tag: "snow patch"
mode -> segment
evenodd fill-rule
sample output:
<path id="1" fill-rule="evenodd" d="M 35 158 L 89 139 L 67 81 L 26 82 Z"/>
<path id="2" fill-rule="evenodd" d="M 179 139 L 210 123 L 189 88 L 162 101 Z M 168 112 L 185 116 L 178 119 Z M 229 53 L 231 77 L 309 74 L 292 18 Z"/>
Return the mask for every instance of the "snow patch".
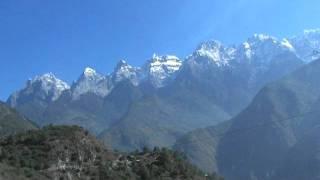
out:
<path id="1" fill-rule="evenodd" d="M 177 57 L 172 55 L 159 56 L 155 54 L 154 54 L 151 60 L 149 60 L 145 66 L 144 70 L 146 75 L 153 85 L 157 88 L 159 88 L 165 86 L 168 81 L 172 80 L 172 78 L 174 78 L 175 73 L 179 71 L 182 65 L 182 61 Z"/>

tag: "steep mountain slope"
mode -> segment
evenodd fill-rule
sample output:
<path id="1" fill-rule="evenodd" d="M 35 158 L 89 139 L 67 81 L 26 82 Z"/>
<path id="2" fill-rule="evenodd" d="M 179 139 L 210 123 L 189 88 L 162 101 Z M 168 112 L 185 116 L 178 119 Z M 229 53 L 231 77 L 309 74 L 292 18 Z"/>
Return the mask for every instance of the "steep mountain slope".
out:
<path id="1" fill-rule="evenodd" d="M 319 100 L 312 106 L 311 113 L 305 115 L 302 121 L 296 122 L 297 136 L 298 141 L 290 150 L 285 156 L 284 160 L 281 164 L 280 168 L 277 170 L 273 179 L 291 179 L 289 180 L 306 179 L 315 180 L 319 178 L 320 167 L 319 150 L 320 145 L 319 136 L 319 127 L 320 123 L 319 118 L 320 113 L 319 108 L 320 102 Z"/>
<path id="2" fill-rule="evenodd" d="M 249 106 L 227 124 L 223 124 L 194 131 L 191 132 L 176 142 L 175 149 L 182 150 L 192 162 L 207 171 L 218 171 L 228 179 L 300 179 L 308 179 L 316 177 L 311 171 L 309 176 L 303 173 L 309 167 L 317 169 L 316 163 L 313 167 L 306 163 L 315 160 L 316 154 L 309 152 L 312 145 L 307 145 L 303 141 L 315 142 L 306 136 L 315 129 L 319 124 L 318 117 L 320 89 L 319 81 L 320 69 L 320 60 L 319 60 L 305 66 L 282 79 L 272 83 L 263 88 L 257 95 Z M 291 173 L 295 169 L 301 169 L 294 171 L 297 173 Z M 305 155 L 309 158 L 300 157 Z M 301 176 L 297 175 L 301 172 Z"/>
<path id="3" fill-rule="evenodd" d="M 173 147 L 176 150 L 185 154 L 191 162 L 201 169 L 207 172 L 218 172 L 217 161 L 217 151 L 220 139 L 225 135 L 225 133 L 231 125 L 231 121 L 227 121 L 219 124 L 215 126 L 212 126 L 205 128 L 198 129 L 190 132 L 185 135 L 177 140 Z"/>
<path id="4" fill-rule="evenodd" d="M 36 126 L 31 122 L 19 114 L 19 113 L 12 109 L 8 107 L 4 103 L 0 102 L 0 137 L 6 136 L 8 135 L 17 133 L 22 132 L 33 129 L 36 129 Z"/>
<path id="5" fill-rule="evenodd" d="M 156 149 L 152 151 L 146 150 L 143 152 L 138 152 L 127 154 L 116 153 L 108 150 L 92 136 L 86 131 L 79 127 L 74 126 L 70 127 L 64 126 L 49 126 L 40 130 L 24 133 L 9 137 L 0 141 L 1 148 L 0 155 L 0 163 L 1 171 L 0 178 L 7 178 L 8 180 L 21 179 L 32 179 L 36 180 L 49 179 L 73 179 L 77 180 L 94 179 L 134 179 L 157 179 L 161 177 L 168 179 L 207 179 L 216 180 L 221 179 L 215 175 L 205 177 L 204 173 L 189 164 L 179 153 L 164 149 Z"/>
<path id="6" fill-rule="evenodd" d="M 195 92 L 189 91 L 186 88 L 185 91 L 171 91 L 165 95 L 161 94 L 146 96 L 139 101 L 132 103 L 130 108 L 126 115 L 119 121 L 101 134 L 99 138 L 110 143 L 114 148 L 122 150 L 132 150 L 139 149 L 145 146 L 151 147 L 158 146 L 168 146 L 174 143 L 176 138 L 193 129 L 199 127 L 204 127 L 210 124 L 214 124 L 220 121 L 228 119 L 229 115 L 206 99 L 205 97 Z M 213 121 L 212 118 L 216 118 Z"/>
<path id="7" fill-rule="evenodd" d="M 318 78 L 320 74 L 320 61 L 318 60 L 293 73 L 280 81 L 271 84 L 261 90 L 250 105 L 246 109 L 233 119 L 233 123 L 220 142 L 218 148 L 218 163 L 219 171 L 226 176 L 227 179 L 267 179 L 273 176 L 286 154 L 297 141 L 300 135 L 299 131 L 300 123 L 304 116 L 312 107 L 319 97 L 320 93 L 320 79 Z M 240 133 L 231 133 L 240 129 L 251 129 Z"/>
<path id="8" fill-rule="evenodd" d="M 273 179 L 296 180 L 303 179 L 314 180 L 319 179 L 320 174 L 319 173 L 320 168 L 319 149 L 320 142 L 319 140 L 320 136 L 319 131 L 319 126 L 318 126 L 310 130 L 309 134 L 299 141 L 295 146 L 291 148 L 286 157 L 284 162 L 277 171 Z"/>

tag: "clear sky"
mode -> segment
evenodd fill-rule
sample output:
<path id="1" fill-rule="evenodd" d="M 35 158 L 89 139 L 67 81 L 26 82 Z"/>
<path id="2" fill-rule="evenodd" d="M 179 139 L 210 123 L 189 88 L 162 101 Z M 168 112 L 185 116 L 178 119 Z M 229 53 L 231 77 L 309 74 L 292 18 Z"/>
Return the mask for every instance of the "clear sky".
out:
<path id="1" fill-rule="evenodd" d="M 24 86 L 26 80 L 38 74 L 42 74 L 46 72 L 53 72 L 60 78 L 70 83 L 77 78 L 86 66 L 90 66 L 105 74 L 110 73 L 119 59 L 124 59 L 133 65 L 141 65 L 155 53 L 162 54 L 175 54 L 182 58 L 190 54 L 197 45 L 202 41 L 210 39 L 216 39 L 228 44 L 240 42 L 255 33 L 266 33 L 279 37 L 290 36 L 301 33 L 303 29 L 320 27 L 320 0 L 0 0 L 0 99 L 6 100 L 10 93 Z"/>

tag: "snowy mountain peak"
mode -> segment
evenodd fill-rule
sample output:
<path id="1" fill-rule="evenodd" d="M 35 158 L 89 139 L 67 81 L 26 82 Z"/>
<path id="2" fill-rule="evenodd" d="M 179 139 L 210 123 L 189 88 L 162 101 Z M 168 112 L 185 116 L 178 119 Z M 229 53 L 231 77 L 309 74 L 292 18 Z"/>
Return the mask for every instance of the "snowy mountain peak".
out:
<path id="1" fill-rule="evenodd" d="M 77 81 L 72 86 L 71 90 L 73 99 L 77 99 L 82 95 L 88 93 L 93 93 L 97 95 L 102 97 L 106 96 L 109 92 L 108 83 L 108 79 L 104 76 L 98 73 L 93 69 L 89 67 L 87 67 L 83 72 L 83 73 Z"/>
<path id="2" fill-rule="evenodd" d="M 179 71 L 182 65 L 182 61 L 177 57 L 172 55 L 167 55 L 161 56 L 154 54 L 152 58 L 147 62 L 144 68 L 146 72 L 147 76 L 151 83 L 154 87 L 159 88 L 165 86 L 168 82 L 174 78 L 175 73 Z"/>
<path id="3" fill-rule="evenodd" d="M 231 46 L 224 46 L 221 42 L 213 40 L 205 42 L 199 45 L 195 52 L 187 58 L 187 63 L 192 66 L 196 66 L 200 67 L 205 68 L 209 65 L 214 65 L 217 67 L 234 67 L 238 64 L 259 64 L 264 65 L 268 64 L 273 60 L 280 55 L 287 53 L 295 53 L 295 48 L 288 39 L 279 40 L 275 37 L 264 34 L 255 34 L 251 37 L 248 40 L 238 46 L 233 45 Z"/>
<path id="4" fill-rule="evenodd" d="M 122 60 L 118 61 L 118 62 L 116 66 L 116 67 L 120 67 L 119 68 L 123 66 L 128 66 L 128 64 L 125 60 Z"/>
<path id="5" fill-rule="evenodd" d="M 252 38 L 249 38 L 249 41 L 263 41 L 261 42 L 266 41 L 271 41 L 275 42 L 278 40 L 274 37 L 269 35 L 263 34 L 256 34 L 258 33 L 254 34 Z"/>
<path id="6" fill-rule="evenodd" d="M 148 65 L 151 72 L 152 70 L 152 72 L 160 70 L 160 71 L 164 70 L 171 71 L 178 71 L 180 68 L 182 64 L 182 61 L 177 57 L 173 55 L 169 55 L 159 56 L 155 54 L 154 54 L 152 59 L 147 63 L 147 67 Z"/>
<path id="7" fill-rule="evenodd" d="M 198 55 L 203 56 L 210 56 L 208 57 L 212 56 L 213 57 L 219 55 L 215 53 L 219 53 L 220 50 L 222 46 L 222 43 L 218 42 L 220 41 L 213 40 L 209 40 L 211 41 L 207 41 L 202 43 L 197 47 L 196 52 Z"/>
<path id="8" fill-rule="evenodd" d="M 51 73 L 46 73 L 42 75 L 38 75 L 31 79 L 29 79 L 29 82 L 32 83 L 39 81 L 54 81 L 56 78 L 54 74 L 50 72 Z"/>
<path id="9" fill-rule="evenodd" d="M 304 60 L 307 63 L 317 59 L 320 58 L 320 29 L 310 29 L 308 30 L 304 30 L 304 32 L 302 35 L 298 36 L 296 36 L 288 40 L 293 46 L 295 48 L 297 56 Z"/>
<path id="10" fill-rule="evenodd" d="M 125 61 L 124 60 L 120 60 L 117 64 L 117 65 L 113 73 L 112 72 L 112 77 L 113 83 L 117 83 L 122 81 L 125 80 L 130 80 L 134 85 L 138 85 L 140 81 L 140 77 L 141 69 L 136 67 L 134 67 L 130 65 Z"/>
<path id="11" fill-rule="evenodd" d="M 57 78 L 56 77 L 53 73 L 47 73 L 41 76 L 37 76 L 28 82 L 29 85 L 31 85 L 38 82 L 41 82 L 41 84 L 44 90 L 48 91 L 54 89 L 52 90 L 56 90 L 60 92 L 61 92 L 65 90 L 70 89 L 70 86 L 65 82 Z"/>
<path id="12" fill-rule="evenodd" d="M 114 69 L 115 73 L 119 72 L 120 73 L 124 73 L 128 71 L 130 71 L 134 69 L 136 69 L 130 65 L 124 60 L 120 60 L 117 64 L 115 70 Z"/>
<path id="13" fill-rule="evenodd" d="M 97 75 L 96 71 L 93 69 L 89 67 L 86 67 L 83 73 L 83 75 L 87 77 L 91 77 Z"/>
<path id="14" fill-rule="evenodd" d="M 295 51 L 295 49 L 288 39 L 285 38 L 283 39 L 282 40 L 280 43 L 283 48 L 286 48 L 292 51 Z"/>
<path id="15" fill-rule="evenodd" d="M 283 48 L 283 50 L 287 50 L 294 51 L 294 49 L 293 45 L 289 42 L 289 40 L 285 38 L 281 40 L 279 40 L 276 38 L 272 36 L 264 34 L 254 34 L 254 36 L 250 38 L 244 44 L 247 49 L 249 46 L 257 48 L 267 48 L 272 46 L 280 48 Z M 272 52 L 268 52 L 271 53 L 272 55 Z"/>
<path id="16" fill-rule="evenodd" d="M 203 63 L 208 64 L 213 63 L 217 66 L 225 66 L 229 65 L 229 60 L 233 58 L 235 50 L 233 47 L 224 47 L 221 42 L 215 40 L 211 40 L 200 44 L 196 50 L 193 54 L 187 58 L 192 61 L 196 61 L 196 63 Z"/>
<path id="17" fill-rule="evenodd" d="M 260 64 L 264 64 L 268 63 L 276 57 L 284 53 L 291 53 L 295 52 L 295 49 L 291 43 L 286 39 L 279 40 L 275 37 L 263 34 L 255 34 L 254 36 L 250 38 L 245 42 L 238 48 L 238 57 L 244 57 L 251 62 L 255 61 L 253 62 Z"/>
<path id="18" fill-rule="evenodd" d="M 315 28 L 317 29 L 308 29 L 304 30 L 304 35 L 306 36 L 318 34 L 320 35 L 320 28 Z"/>
<path id="19" fill-rule="evenodd" d="M 202 43 L 197 47 L 196 51 L 204 51 L 208 50 L 217 49 L 221 48 L 222 44 L 220 41 L 214 40 L 208 40 L 210 41 L 206 41 Z"/>
<path id="20" fill-rule="evenodd" d="M 56 77 L 53 73 L 47 73 L 45 74 L 40 76 L 36 76 L 35 78 L 28 80 L 26 85 L 25 88 L 24 88 L 17 92 L 11 95 L 8 100 L 9 104 L 13 107 L 17 106 L 17 102 L 22 96 L 22 98 L 26 96 L 39 98 L 46 101 L 48 100 L 50 101 L 54 101 L 58 99 L 64 91 L 70 89 L 69 85 L 65 82 L 57 78 Z"/>
<path id="21" fill-rule="evenodd" d="M 157 61 L 161 62 L 165 62 L 172 61 L 181 62 L 179 58 L 173 55 L 168 55 L 160 56 L 154 53 L 152 58 L 151 61 L 152 62 L 157 62 Z"/>
<path id="22" fill-rule="evenodd" d="M 99 73 L 95 70 L 89 67 L 86 67 L 83 72 L 81 76 L 78 79 L 76 83 L 80 83 L 82 81 L 98 81 L 105 78 L 105 76 Z"/>

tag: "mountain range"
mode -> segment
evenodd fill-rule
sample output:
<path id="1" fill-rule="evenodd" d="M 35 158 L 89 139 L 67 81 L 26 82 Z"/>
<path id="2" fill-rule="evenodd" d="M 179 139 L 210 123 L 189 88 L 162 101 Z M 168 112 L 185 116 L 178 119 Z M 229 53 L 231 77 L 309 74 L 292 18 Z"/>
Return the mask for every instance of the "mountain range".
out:
<path id="1" fill-rule="evenodd" d="M 7 104 L 17 109 L 20 113 L 33 120 L 41 126 L 49 124 L 60 124 L 79 125 L 85 127 L 95 134 L 104 141 L 116 148 L 124 151 L 137 149 L 147 146 L 171 146 L 179 138 L 189 131 L 217 124 L 233 117 L 243 110 L 248 105 L 259 90 L 267 84 L 282 77 L 317 58 L 320 41 L 320 30 L 307 30 L 300 36 L 280 40 L 271 36 L 260 34 L 256 34 L 240 45 L 227 46 L 217 41 L 208 41 L 200 44 L 192 54 L 183 60 L 171 55 L 161 56 L 155 55 L 141 67 L 134 67 L 121 60 L 110 75 L 101 75 L 91 68 L 86 68 L 77 80 L 70 86 L 50 73 L 30 79 L 24 88 L 12 94 L 8 99 Z"/>

